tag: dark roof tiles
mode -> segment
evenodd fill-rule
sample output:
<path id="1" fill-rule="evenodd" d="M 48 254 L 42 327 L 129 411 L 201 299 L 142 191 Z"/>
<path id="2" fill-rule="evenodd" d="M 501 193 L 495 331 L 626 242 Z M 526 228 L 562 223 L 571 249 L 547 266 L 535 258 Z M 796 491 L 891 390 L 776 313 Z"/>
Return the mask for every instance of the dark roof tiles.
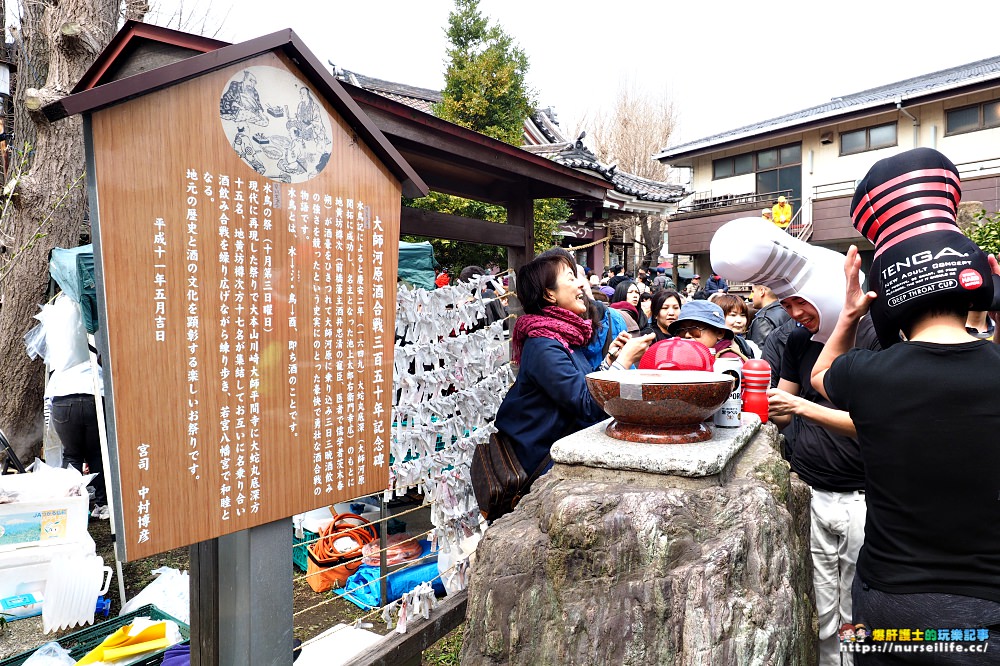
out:
<path id="1" fill-rule="evenodd" d="M 363 75 L 347 70 L 337 70 L 337 78 L 352 84 L 429 114 L 433 114 L 432 106 L 441 101 L 443 97 L 439 91 L 392 82 Z"/>
<path id="2" fill-rule="evenodd" d="M 548 143 L 522 146 L 525 150 L 552 160 L 560 165 L 595 173 L 612 183 L 616 191 L 640 200 L 656 203 L 674 203 L 686 195 L 684 187 L 652 180 L 619 171 L 613 166 L 609 167 L 600 163 L 591 151 L 583 146 L 582 141 L 570 142 L 562 135 L 555 113 L 551 108 L 539 109 L 527 120 Z M 438 91 L 386 81 L 350 71 L 337 69 L 336 78 L 433 116 L 433 104 L 441 101 L 443 95 Z"/>

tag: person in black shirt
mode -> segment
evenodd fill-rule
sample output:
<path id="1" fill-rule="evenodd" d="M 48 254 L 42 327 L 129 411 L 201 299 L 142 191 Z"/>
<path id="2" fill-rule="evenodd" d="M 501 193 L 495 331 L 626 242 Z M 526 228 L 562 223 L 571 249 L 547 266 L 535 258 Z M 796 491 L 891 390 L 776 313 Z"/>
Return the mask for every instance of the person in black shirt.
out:
<path id="1" fill-rule="evenodd" d="M 821 315 L 813 304 L 800 296 L 783 298 L 782 303 L 791 317 L 802 325 L 790 331 L 782 358 L 778 388 L 769 390 L 769 417 L 778 427 L 794 426 L 794 440 L 789 442 L 786 456 L 794 472 L 812 488 L 810 543 L 813 561 L 815 594 L 819 619 L 820 665 L 842 664 L 837 629 L 852 618 L 851 590 L 859 551 L 863 543 L 866 512 L 864 485 L 864 471 L 852 421 L 846 412 L 834 408 L 833 404 L 813 388 L 810 382 L 812 369 L 824 346 L 811 338 L 818 331 Z M 869 324 L 868 347 L 878 349 L 878 342 Z"/>
<path id="2" fill-rule="evenodd" d="M 812 384 L 835 404 L 848 410 L 856 426 L 867 480 L 869 516 L 864 547 L 859 557 L 854 592 L 854 620 L 870 627 L 994 628 L 987 633 L 994 644 L 1000 643 L 1000 448 L 997 444 L 1000 421 L 996 400 L 1000 386 L 1000 347 L 992 342 L 973 338 L 965 330 L 966 305 L 960 302 L 950 313 L 946 306 L 917 320 L 906 330 L 907 340 L 878 354 L 851 348 L 857 319 L 867 306 L 847 309 L 814 369 Z M 1000 664 L 999 650 L 991 661 L 983 654 L 966 655 L 967 661 L 929 662 L 936 663 Z M 898 663 L 867 656 L 862 663 Z"/>
<path id="3" fill-rule="evenodd" d="M 965 326 L 969 309 L 1000 310 L 1000 265 L 961 234 L 955 221 L 961 190 L 956 167 L 936 150 L 916 149 L 878 162 L 859 185 L 851 208 L 855 226 L 876 245 L 870 292 L 861 288 L 858 250 L 852 246 L 845 262 L 846 302 L 828 342 L 814 366 L 810 383 L 833 403 L 849 411 L 857 430 L 868 492 L 869 517 L 853 590 L 854 620 L 869 627 L 919 630 L 924 641 L 966 641 L 954 652 L 910 652 L 902 662 L 902 642 L 860 657 L 864 666 L 901 663 L 1000 664 L 1000 462 L 998 393 L 1000 386 L 1000 336 L 991 342 L 970 336 Z M 860 318 L 871 309 L 880 338 L 894 342 L 902 331 L 906 339 L 877 354 L 853 348 Z M 936 256 L 948 259 L 923 261 Z"/>

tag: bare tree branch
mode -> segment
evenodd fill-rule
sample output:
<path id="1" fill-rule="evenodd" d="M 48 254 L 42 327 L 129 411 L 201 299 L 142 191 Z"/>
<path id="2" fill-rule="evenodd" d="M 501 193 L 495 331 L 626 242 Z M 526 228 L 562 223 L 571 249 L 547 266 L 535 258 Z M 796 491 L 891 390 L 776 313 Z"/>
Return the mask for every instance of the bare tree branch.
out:
<path id="1" fill-rule="evenodd" d="M 673 104 L 667 95 L 653 96 L 641 92 L 634 82 L 624 79 L 620 85 L 615 104 L 610 111 L 599 112 L 590 122 L 589 138 L 593 141 L 595 153 L 602 162 L 616 164 L 620 170 L 648 179 L 662 181 L 667 179 L 669 171 L 666 166 L 652 159 L 654 153 L 667 144 L 677 124 Z M 638 214 L 633 216 L 616 219 L 608 224 L 609 234 L 626 238 L 630 236 L 643 247 L 643 255 L 637 258 L 637 265 L 651 265 L 656 262 L 666 224 L 665 218 L 649 214 Z"/>

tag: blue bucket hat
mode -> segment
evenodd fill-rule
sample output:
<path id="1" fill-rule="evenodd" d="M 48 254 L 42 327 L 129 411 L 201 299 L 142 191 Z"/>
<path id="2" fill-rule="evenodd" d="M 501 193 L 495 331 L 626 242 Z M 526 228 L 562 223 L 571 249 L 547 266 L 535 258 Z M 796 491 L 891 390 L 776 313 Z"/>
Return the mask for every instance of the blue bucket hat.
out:
<path id="1" fill-rule="evenodd" d="M 694 300 L 682 305 L 678 320 L 671 323 L 668 330 L 671 334 L 675 334 L 685 321 L 692 321 L 702 323 L 722 331 L 725 339 L 734 339 L 734 332 L 727 327 L 725 315 L 721 307 L 709 301 L 701 300 Z"/>

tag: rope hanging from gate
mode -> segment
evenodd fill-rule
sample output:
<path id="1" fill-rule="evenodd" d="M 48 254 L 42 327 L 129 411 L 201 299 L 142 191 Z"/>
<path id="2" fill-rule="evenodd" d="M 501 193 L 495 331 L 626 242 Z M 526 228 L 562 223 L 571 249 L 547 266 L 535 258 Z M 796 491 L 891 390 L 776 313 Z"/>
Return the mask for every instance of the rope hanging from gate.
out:
<path id="1" fill-rule="evenodd" d="M 608 236 L 607 237 L 585 244 L 577 246 L 570 246 L 565 249 L 572 251 L 590 248 L 598 244 L 604 243 L 608 246 L 612 237 Z"/>

